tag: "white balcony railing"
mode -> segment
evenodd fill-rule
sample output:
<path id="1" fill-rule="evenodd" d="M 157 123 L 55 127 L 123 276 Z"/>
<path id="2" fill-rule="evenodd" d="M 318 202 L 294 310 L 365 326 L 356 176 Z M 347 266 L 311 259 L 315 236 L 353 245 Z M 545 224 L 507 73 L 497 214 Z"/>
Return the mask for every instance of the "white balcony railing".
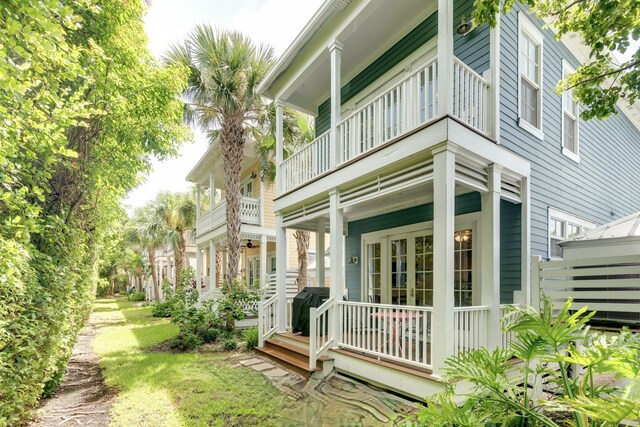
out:
<path id="1" fill-rule="evenodd" d="M 436 58 L 430 58 L 414 72 L 344 118 L 337 126 L 338 149 L 340 158 L 337 166 L 353 159 L 385 143 L 411 131 L 437 117 L 440 113 L 438 109 L 438 63 Z M 459 59 L 454 57 L 452 103 L 454 116 L 483 133 L 487 133 L 488 125 L 489 83 Z M 281 163 L 281 171 L 283 179 L 282 191 L 286 192 L 298 187 L 331 169 L 331 150 L 334 145 L 331 141 L 329 132 L 325 132 L 309 144 L 299 149 Z"/>
<path id="2" fill-rule="evenodd" d="M 226 223 L 226 201 L 223 200 L 215 206 L 212 211 L 207 211 L 198 218 L 196 225 L 196 232 L 198 236 L 217 228 Z M 256 225 L 260 224 L 260 203 L 258 199 L 246 197 L 241 197 L 240 212 L 241 220 L 243 223 Z"/>
<path id="3" fill-rule="evenodd" d="M 282 162 L 283 187 L 283 191 L 288 191 L 299 186 L 303 183 L 307 182 L 330 169 L 330 141 L 329 132 L 325 132 L 308 144 L 302 147 L 296 151 Z"/>

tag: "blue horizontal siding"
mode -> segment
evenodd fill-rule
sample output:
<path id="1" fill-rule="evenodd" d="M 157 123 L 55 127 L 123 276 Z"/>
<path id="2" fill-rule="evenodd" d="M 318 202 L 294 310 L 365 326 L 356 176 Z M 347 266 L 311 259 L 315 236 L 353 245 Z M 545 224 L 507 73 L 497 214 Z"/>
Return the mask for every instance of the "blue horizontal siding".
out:
<path id="1" fill-rule="evenodd" d="M 553 89 L 562 76 L 562 59 L 566 60 L 576 68 L 578 61 L 567 48 L 556 40 L 550 30 L 540 30 L 544 37 L 543 60 L 543 124 L 544 140 L 540 140 L 518 126 L 518 11 L 526 14 L 526 7 L 516 3 L 512 12 L 502 17 L 501 26 L 501 145 L 531 161 L 531 231 L 532 255 L 548 256 L 548 208 L 555 208 L 599 224 L 602 224 L 640 210 L 640 171 L 640 133 L 622 112 L 603 120 L 580 121 L 579 133 L 580 147 L 580 164 L 576 163 L 562 154 L 562 139 L 561 128 L 562 100 Z M 530 21 L 542 29 L 543 22 L 527 14 Z"/>
<path id="2" fill-rule="evenodd" d="M 501 303 L 513 303 L 513 292 L 521 289 L 521 205 L 502 200 L 500 206 L 500 299 Z"/>

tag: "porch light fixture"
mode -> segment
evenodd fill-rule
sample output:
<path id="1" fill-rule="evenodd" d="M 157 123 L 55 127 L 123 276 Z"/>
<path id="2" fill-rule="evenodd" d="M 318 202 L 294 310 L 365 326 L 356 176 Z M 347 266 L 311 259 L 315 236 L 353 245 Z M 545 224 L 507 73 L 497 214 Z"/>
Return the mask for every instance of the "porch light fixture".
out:
<path id="1" fill-rule="evenodd" d="M 467 20 L 468 19 L 464 16 L 461 20 L 460 24 L 457 26 L 456 30 L 457 34 L 461 35 L 465 35 L 469 33 L 473 28 L 473 21 Z"/>
<path id="2" fill-rule="evenodd" d="M 465 234 L 456 233 L 454 237 L 455 241 L 458 242 L 467 242 L 470 238 L 470 234 L 467 232 L 463 233 Z"/>
<path id="3" fill-rule="evenodd" d="M 251 179 L 253 179 L 257 178 L 257 176 L 256 172 L 252 172 L 250 176 Z"/>
<path id="4" fill-rule="evenodd" d="M 252 245 L 250 238 L 249 240 L 248 238 L 246 247 L 250 249 L 251 248 L 253 247 L 253 243 Z"/>
<path id="5" fill-rule="evenodd" d="M 350 258 L 349 263 L 352 264 L 358 264 L 359 258 L 358 260 L 358 256 L 350 256 Z"/>

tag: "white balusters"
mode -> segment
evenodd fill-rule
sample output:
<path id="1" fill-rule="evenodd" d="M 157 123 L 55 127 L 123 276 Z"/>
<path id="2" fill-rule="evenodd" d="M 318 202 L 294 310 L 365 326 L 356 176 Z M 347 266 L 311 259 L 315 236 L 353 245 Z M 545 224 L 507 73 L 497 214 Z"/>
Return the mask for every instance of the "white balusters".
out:
<path id="1" fill-rule="evenodd" d="M 458 307 L 454 308 L 454 354 L 457 355 L 466 351 L 486 346 L 487 339 L 486 334 L 486 325 L 489 308 L 485 306 L 476 306 L 472 307 Z"/>
<path id="2" fill-rule="evenodd" d="M 259 322 L 258 326 L 259 330 L 259 345 L 260 347 L 264 346 L 264 341 L 267 339 L 278 330 L 279 323 L 277 305 L 278 307 L 278 298 L 277 294 L 264 301 L 261 301 L 258 305 L 258 314 Z"/>
<path id="3" fill-rule="evenodd" d="M 478 74 L 460 60 L 455 57 L 453 70 L 454 76 L 453 111 L 454 115 L 466 123 L 483 132 L 487 133 L 487 126 L 486 103 L 488 99 L 489 84 Z"/>
<path id="4" fill-rule="evenodd" d="M 310 334 L 309 365 L 310 369 L 314 369 L 318 358 L 327 350 L 332 346 L 335 341 L 329 325 L 335 300 L 332 296 L 319 307 L 310 309 Z"/>

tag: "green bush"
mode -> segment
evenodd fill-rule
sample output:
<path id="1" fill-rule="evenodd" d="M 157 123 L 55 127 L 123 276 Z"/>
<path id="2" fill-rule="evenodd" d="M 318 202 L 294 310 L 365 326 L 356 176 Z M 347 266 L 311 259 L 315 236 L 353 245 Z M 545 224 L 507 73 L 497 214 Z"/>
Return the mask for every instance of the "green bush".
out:
<path id="1" fill-rule="evenodd" d="M 202 339 L 205 343 L 209 343 L 216 342 L 221 335 L 221 330 L 215 327 L 211 327 L 211 328 L 204 329 L 200 334 L 200 335 Z"/>
<path id="2" fill-rule="evenodd" d="M 243 336 L 246 342 L 246 349 L 251 350 L 258 346 L 259 338 L 259 332 L 257 328 L 256 327 L 252 327 L 244 331 Z"/>
<path id="3" fill-rule="evenodd" d="M 418 419 L 422 425 L 435 426 L 455 425 L 460 426 L 492 425 L 499 426 L 537 426 L 556 427 L 571 425 L 582 427 L 593 426 L 617 426 L 624 421 L 640 418 L 640 335 L 624 330 L 617 334 L 588 333 L 587 322 L 596 312 L 586 313 L 587 307 L 571 310 L 571 298 L 556 315 L 551 300 L 545 297 L 541 312 L 531 307 L 523 306 L 510 306 L 506 315 L 505 331 L 512 332 L 514 336 L 509 349 L 498 348 L 492 351 L 483 348 L 463 353 L 446 361 L 444 380 L 446 391 L 425 400 L 428 405 L 419 412 Z M 597 385 L 595 374 L 600 374 L 629 379 L 625 389 Z M 463 395 L 456 396 L 456 385 L 459 381 L 471 384 L 471 389 Z M 538 396 L 532 394 L 537 387 L 543 384 L 551 391 Z M 571 366 L 577 367 L 583 374 L 573 376 L 569 374 Z M 513 364 L 514 358 L 521 363 Z"/>
<path id="4" fill-rule="evenodd" d="M 183 351 L 187 351 L 192 350 L 203 344 L 202 339 L 196 335 L 188 332 L 183 332 L 185 333 L 181 333 L 172 340 L 170 344 L 170 348 L 177 349 Z"/>
<path id="5" fill-rule="evenodd" d="M 236 349 L 237 347 L 237 341 L 235 338 L 231 337 L 226 339 L 225 339 L 222 344 L 223 349 L 226 351 L 231 351 Z"/>
<path id="6" fill-rule="evenodd" d="M 142 292 L 136 291 L 129 294 L 128 299 L 130 301 L 137 302 L 144 301 L 146 300 L 146 296 L 145 292 Z"/>

